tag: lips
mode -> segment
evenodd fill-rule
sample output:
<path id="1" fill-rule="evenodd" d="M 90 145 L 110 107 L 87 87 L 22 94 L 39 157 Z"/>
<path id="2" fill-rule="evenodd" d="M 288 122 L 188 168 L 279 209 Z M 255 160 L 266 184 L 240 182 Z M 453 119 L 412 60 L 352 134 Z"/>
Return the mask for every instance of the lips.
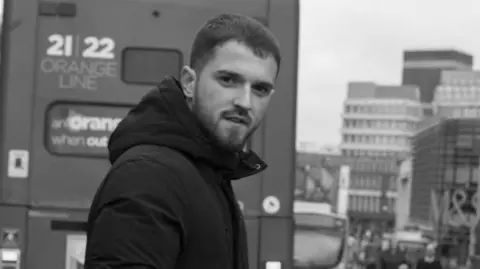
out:
<path id="1" fill-rule="evenodd" d="M 245 117 L 235 116 L 225 116 L 227 117 L 223 117 L 227 120 L 238 124 L 242 124 L 248 126 L 250 124 L 250 120 L 249 119 Z"/>

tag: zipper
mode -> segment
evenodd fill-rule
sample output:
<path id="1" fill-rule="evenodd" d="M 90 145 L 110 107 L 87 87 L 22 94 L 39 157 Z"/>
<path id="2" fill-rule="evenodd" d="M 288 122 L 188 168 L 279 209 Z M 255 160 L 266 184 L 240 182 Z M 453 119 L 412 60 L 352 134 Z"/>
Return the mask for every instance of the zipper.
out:
<path id="1" fill-rule="evenodd" d="M 225 180 L 222 180 L 220 184 L 221 195 L 223 196 L 223 201 L 226 201 L 226 203 L 222 202 L 222 205 L 224 213 L 225 229 L 224 229 L 227 242 L 227 247 L 229 256 L 229 260 L 231 268 L 235 268 L 236 261 L 235 248 L 236 225 L 234 223 L 234 218 L 235 220 L 234 214 L 232 214 L 231 200 L 228 191 Z"/>
<path id="2" fill-rule="evenodd" d="M 241 243 L 242 237 L 243 235 L 241 234 L 243 230 L 241 228 L 240 221 L 243 221 L 240 210 L 236 201 L 235 195 L 232 186 L 226 181 L 222 181 L 222 188 L 226 195 L 230 209 L 231 215 L 232 230 L 233 240 L 233 245 L 234 249 L 232 253 L 232 257 L 234 262 L 234 268 L 238 269 L 239 268 L 244 269 L 242 268 L 246 266 L 240 266 L 240 263 L 244 263 L 246 253 L 244 253 L 244 248 Z"/>

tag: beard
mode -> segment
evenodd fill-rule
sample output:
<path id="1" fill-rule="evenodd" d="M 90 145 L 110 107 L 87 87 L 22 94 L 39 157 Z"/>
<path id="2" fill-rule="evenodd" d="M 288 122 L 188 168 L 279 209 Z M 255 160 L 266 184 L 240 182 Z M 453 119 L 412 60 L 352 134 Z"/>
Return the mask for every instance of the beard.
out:
<path id="1" fill-rule="evenodd" d="M 217 146 L 224 150 L 236 152 L 244 151 L 248 141 L 258 127 L 258 125 L 239 125 L 232 123 L 225 119 L 222 114 L 218 120 L 213 113 L 210 113 L 207 105 L 197 101 L 192 103 L 192 111 L 207 134 L 207 138 Z"/>

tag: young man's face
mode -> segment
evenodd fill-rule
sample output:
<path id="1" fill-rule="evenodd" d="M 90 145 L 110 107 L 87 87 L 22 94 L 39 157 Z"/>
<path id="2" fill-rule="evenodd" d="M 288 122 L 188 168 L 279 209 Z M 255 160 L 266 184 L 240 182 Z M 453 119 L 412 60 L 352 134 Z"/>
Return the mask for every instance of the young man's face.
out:
<path id="1" fill-rule="evenodd" d="M 191 93 L 191 108 L 201 122 L 214 136 L 223 147 L 233 150 L 241 150 L 248 139 L 258 127 L 265 115 L 273 90 L 278 67 L 273 56 L 259 57 L 248 47 L 235 41 L 229 41 L 217 49 L 211 60 L 205 65 L 200 74 L 192 74 L 193 70 L 188 68 L 182 71 L 182 83 L 190 80 Z"/>

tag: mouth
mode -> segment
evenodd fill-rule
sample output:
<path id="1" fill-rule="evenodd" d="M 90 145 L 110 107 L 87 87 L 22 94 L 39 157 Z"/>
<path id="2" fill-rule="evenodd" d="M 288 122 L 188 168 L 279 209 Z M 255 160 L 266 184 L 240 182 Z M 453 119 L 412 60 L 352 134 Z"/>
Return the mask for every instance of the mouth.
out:
<path id="1" fill-rule="evenodd" d="M 225 117 L 224 119 L 233 123 L 241 125 L 249 126 L 250 122 L 251 121 L 247 118 L 243 117 L 232 116 L 228 116 L 230 117 Z"/>

